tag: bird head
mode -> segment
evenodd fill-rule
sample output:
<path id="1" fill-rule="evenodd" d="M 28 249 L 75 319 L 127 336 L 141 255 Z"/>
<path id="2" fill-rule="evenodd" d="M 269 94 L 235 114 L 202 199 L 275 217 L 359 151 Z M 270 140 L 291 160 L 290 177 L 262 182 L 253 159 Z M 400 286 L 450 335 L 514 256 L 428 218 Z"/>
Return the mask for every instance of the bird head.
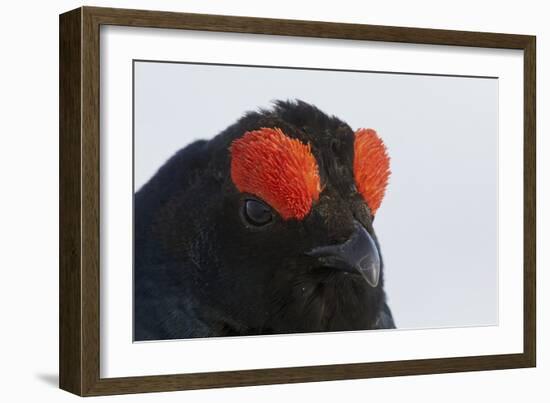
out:
<path id="1" fill-rule="evenodd" d="M 248 114 L 214 141 L 219 175 L 222 179 L 222 207 L 216 220 L 220 253 L 220 287 L 227 286 L 229 291 L 216 289 L 234 310 L 242 313 L 242 318 L 254 318 L 252 327 L 273 332 L 358 329 L 371 327 L 384 298 L 382 256 L 373 226 L 373 220 L 383 198 L 389 175 L 389 159 L 384 144 L 373 129 L 353 130 L 345 123 L 304 102 L 292 102 L 277 102 L 274 109 Z"/>
<path id="2" fill-rule="evenodd" d="M 195 302 L 200 299 L 200 310 L 235 330 L 235 334 L 312 332 L 319 331 L 368 329 L 373 327 L 384 301 L 382 256 L 373 225 L 375 215 L 382 201 L 390 172 L 386 148 L 374 130 L 352 128 L 334 116 L 329 116 L 310 104 L 300 101 L 278 101 L 272 109 L 249 113 L 208 142 L 203 142 L 185 150 L 188 159 L 184 170 L 177 156 L 163 168 L 170 185 L 156 190 L 158 199 L 163 199 L 163 213 L 157 217 L 155 227 L 161 241 L 154 247 L 168 257 L 179 279 L 184 271 L 192 273 L 192 279 L 181 283 L 191 287 Z"/>

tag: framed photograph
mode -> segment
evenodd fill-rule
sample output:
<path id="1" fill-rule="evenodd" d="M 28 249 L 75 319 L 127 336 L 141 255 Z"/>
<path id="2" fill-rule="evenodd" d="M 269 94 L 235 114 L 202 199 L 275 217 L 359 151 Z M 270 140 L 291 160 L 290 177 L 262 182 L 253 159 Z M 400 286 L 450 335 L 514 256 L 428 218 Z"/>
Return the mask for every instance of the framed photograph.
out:
<path id="1" fill-rule="evenodd" d="M 60 388 L 82 396 L 531 367 L 536 365 L 535 284 L 535 36 L 84 7 L 60 15 Z"/>

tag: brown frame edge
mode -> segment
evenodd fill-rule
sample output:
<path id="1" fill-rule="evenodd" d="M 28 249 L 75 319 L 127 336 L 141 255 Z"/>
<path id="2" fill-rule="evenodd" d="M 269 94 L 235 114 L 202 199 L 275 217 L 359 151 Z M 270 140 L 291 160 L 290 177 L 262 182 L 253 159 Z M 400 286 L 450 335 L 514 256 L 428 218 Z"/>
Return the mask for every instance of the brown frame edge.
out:
<path id="1" fill-rule="evenodd" d="M 60 247 L 59 299 L 60 341 L 59 346 L 60 388 L 81 396 L 100 395 L 318 381 L 532 367 L 536 365 L 536 149 L 536 40 L 535 36 L 397 27 L 241 17 L 87 7 L 82 7 L 60 15 Z M 334 365 L 119 378 L 100 378 L 99 339 L 99 71 L 99 25 L 115 25 L 313 37 L 479 47 L 521 49 L 524 53 L 524 353 L 515 354 Z"/>

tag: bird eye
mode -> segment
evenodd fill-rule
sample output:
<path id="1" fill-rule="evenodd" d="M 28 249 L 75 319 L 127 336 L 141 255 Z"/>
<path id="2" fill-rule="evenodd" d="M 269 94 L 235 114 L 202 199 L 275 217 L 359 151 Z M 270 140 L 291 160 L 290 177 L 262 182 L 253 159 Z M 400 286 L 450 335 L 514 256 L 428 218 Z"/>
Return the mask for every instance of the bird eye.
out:
<path id="1" fill-rule="evenodd" d="M 257 200 L 250 199 L 245 201 L 244 210 L 244 215 L 247 221 L 251 224 L 257 226 L 262 226 L 268 224 L 272 219 L 272 212 L 270 208 L 265 204 Z"/>

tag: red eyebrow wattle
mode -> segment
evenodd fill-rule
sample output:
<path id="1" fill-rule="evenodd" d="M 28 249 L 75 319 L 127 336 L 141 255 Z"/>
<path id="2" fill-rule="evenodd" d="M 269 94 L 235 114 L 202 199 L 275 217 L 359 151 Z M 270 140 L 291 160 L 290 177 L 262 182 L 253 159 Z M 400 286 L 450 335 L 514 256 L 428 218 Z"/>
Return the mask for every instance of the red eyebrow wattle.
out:
<path id="1" fill-rule="evenodd" d="M 240 192 L 252 194 L 262 199 L 278 212 L 284 220 L 295 218 L 301 221 L 309 212 L 314 202 L 318 200 L 321 187 L 317 163 L 311 151 L 311 146 L 300 141 L 287 136 L 278 128 L 260 128 L 262 129 L 247 132 L 240 138 L 233 141 L 230 147 L 231 157 L 231 179 Z"/>
<path id="2" fill-rule="evenodd" d="M 385 145 L 373 129 L 360 129 L 355 132 L 354 157 L 354 177 L 358 190 L 374 215 L 380 206 L 385 193 L 390 173 L 389 162 L 389 157 Z"/>

